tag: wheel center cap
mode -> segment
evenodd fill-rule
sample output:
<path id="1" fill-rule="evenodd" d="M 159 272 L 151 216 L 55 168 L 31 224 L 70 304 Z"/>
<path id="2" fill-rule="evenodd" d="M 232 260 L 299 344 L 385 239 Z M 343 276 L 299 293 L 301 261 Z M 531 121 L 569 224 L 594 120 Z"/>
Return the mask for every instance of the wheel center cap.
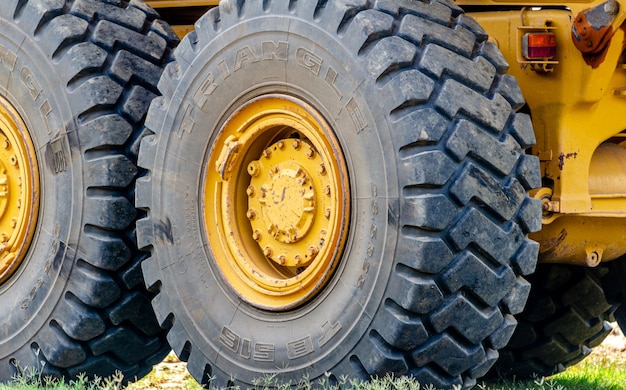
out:
<path id="1" fill-rule="evenodd" d="M 315 193 L 308 174 L 296 161 L 285 161 L 272 166 L 269 171 L 269 179 L 261 187 L 261 197 L 258 201 L 261 205 L 261 214 L 270 235 L 277 241 L 288 244 L 297 242 L 308 232 L 313 222 L 315 210 Z"/>
<path id="2" fill-rule="evenodd" d="M 297 140 L 281 140 L 264 150 L 262 157 L 258 160 L 252 161 L 248 166 L 248 172 L 251 177 L 250 185 L 247 190 L 249 207 L 247 215 L 253 229 L 253 237 L 262 249 L 267 258 L 282 266 L 295 267 L 309 265 L 320 250 L 315 246 L 302 247 L 289 245 L 299 243 L 312 231 L 317 211 L 316 182 L 321 176 L 319 167 L 323 165 L 321 159 L 308 143 Z M 311 170 L 317 168 L 317 176 L 312 175 Z"/>

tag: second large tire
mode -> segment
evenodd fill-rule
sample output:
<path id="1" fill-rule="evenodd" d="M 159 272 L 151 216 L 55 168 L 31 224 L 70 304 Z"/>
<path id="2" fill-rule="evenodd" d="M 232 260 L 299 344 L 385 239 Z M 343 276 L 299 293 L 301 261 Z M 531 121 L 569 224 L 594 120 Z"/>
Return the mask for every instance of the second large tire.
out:
<path id="1" fill-rule="evenodd" d="M 617 305 L 609 303 L 602 286 L 602 276 L 608 272 L 605 265 L 595 269 L 591 269 L 572 265 L 540 264 L 535 273 L 529 277 L 531 289 L 528 305 L 523 312 L 516 316 L 518 326 L 508 346 L 501 351 L 501 357 L 496 364 L 492 373 L 493 377 L 506 377 L 529 378 L 535 375 L 547 376 L 560 372 L 584 359 L 590 353 L 592 348 L 600 344 L 610 332 L 612 328 L 609 322 L 614 321 L 613 313 L 617 310 Z"/>
<path id="2" fill-rule="evenodd" d="M 514 78 L 506 75 L 507 64 L 481 28 L 451 2 L 409 2 L 299 1 L 225 1 L 196 22 L 196 30 L 182 41 L 159 84 L 163 97 L 154 100 L 146 123 L 156 134 L 142 141 L 139 164 L 151 173 L 137 185 L 137 206 L 148 209 L 146 218 L 138 222 L 139 244 L 152 254 L 143 264 L 147 284 L 158 293 L 153 305 L 176 353 L 199 382 L 220 387 L 235 384 L 249 386 L 265 374 L 277 374 L 282 381 L 296 383 L 303 378 L 368 377 L 388 373 L 411 376 L 439 387 L 470 386 L 489 369 L 513 332 L 515 321 L 512 315 L 522 310 L 530 287 L 522 276 L 534 271 L 538 246 L 525 235 L 541 227 L 540 203 L 528 198 L 526 190 L 540 185 L 538 160 L 523 151 L 535 141 L 528 115 L 515 113 L 524 103 Z"/>

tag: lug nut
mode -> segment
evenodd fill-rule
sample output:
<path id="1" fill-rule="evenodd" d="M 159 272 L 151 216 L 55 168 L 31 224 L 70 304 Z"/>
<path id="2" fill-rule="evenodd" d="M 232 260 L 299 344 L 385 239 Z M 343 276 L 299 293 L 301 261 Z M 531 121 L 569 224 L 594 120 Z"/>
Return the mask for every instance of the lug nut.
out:
<path id="1" fill-rule="evenodd" d="M 259 230 L 255 230 L 252 236 L 254 240 L 258 242 L 261 239 L 262 235 L 260 231 Z"/>
<path id="2" fill-rule="evenodd" d="M 292 145 L 295 150 L 296 150 L 300 149 L 301 145 L 301 142 L 299 140 L 295 139 L 292 141 Z"/>
<path id="3" fill-rule="evenodd" d="M 260 171 L 260 165 L 258 161 L 252 161 L 248 166 L 247 170 L 249 175 L 253 177 L 255 177 L 259 175 Z"/>
<path id="4" fill-rule="evenodd" d="M 246 215 L 249 220 L 254 220 L 256 218 L 257 214 L 257 212 L 253 209 L 249 209 L 246 214 Z"/>
<path id="5" fill-rule="evenodd" d="M 248 186 L 246 190 L 246 194 L 250 197 L 252 197 L 254 194 L 255 190 L 254 186 L 250 185 L 251 186 Z"/>
<path id="6" fill-rule="evenodd" d="M 263 252 L 266 257 L 269 258 L 272 256 L 273 252 L 272 248 L 268 246 L 264 248 L 264 252 Z"/>

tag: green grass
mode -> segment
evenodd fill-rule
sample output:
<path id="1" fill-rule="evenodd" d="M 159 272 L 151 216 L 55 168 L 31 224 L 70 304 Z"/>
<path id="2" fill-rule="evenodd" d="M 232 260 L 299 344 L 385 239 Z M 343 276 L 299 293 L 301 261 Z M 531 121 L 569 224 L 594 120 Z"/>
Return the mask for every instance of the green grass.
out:
<path id="1" fill-rule="evenodd" d="M 594 354 L 587 359 L 562 373 L 546 378 L 540 377 L 526 381 L 509 381 L 498 383 L 480 383 L 474 388 L 481 390 L 618 390 L 626 389 L 626 356 L 622 356 L 610 358 L 598 354 Z M 26 370 L 25 374 L 15 379 L 13 383 L 6 385 L 0 384 L 0 390 L 114 390 L 123 389 L 121 374 L 108 378 L 97 378 L 89 382 L 85 377 L 81 377 L 67 385 L 55 379 L 45 378 L 32 370 Z M 368 383 L 359 382 L 346 379 L 340 379 L 340 389 L 368 390 L 435 390 L 433 386 L 419 384 L 408 378 L 393 379 L 388 376 Z M 145 378 L 138 382 L 129 386 L 129 390 L 136 390 L 159 389 L 165 387 L 172 388 L 168 378 L 168 369 L 155 370 Z M 255 390 L 275 389 L 280 390 L 292 389 L 291 384 L 279 383 L 274 376 L 268 376 L 259 380 L 255 385 Z M 326 379 L 316 381 L 302 380 L 296 387 L 303 390 L 316 389 L 333 389 Z M 187 374 L 183 379 L 179 379 L 178 388 L 190 390 L 198 390 L 202 388 Z"/>
<path id="2" fill-rule="evenodd" d="M 585 389 L 621 390 L 626 388 L 626 353 L 623 356 L 610 358 L 605 356 L 592 355 L 592 357 L 583 361 L 579 364 L 570 368 L 564 372 L 550 378 L 561 384 L 564 388 L 574 390 Z"/>

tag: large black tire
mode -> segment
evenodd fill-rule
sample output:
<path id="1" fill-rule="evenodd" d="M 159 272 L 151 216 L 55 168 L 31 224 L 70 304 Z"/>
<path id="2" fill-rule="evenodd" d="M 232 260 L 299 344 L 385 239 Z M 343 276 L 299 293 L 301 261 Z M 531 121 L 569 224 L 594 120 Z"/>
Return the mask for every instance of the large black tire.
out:
<path id="1" fill-rule="evenodd" d="M 156 84 L 177 37 L 142 1 L 110 0 L 41 1 L 1 0 L 0 5 L 0 89 L 4 112 L 19 125 L 14 132 L 14 139 L 31 140 L 33 153 L 24 147 L 27 176 L 10 175 L 2 185 L 27 181 L 31 192 L 11 190 L 7 210 L 18 195 L 28 197 L 29 212 L 19 217 L 33 228 L 26 231 L 24 245 L 16 249 L 23 262 L 4 262 L 16 269 L 6 273 L 0 287 L 0 382 L 6 382 L 19 373 L 61 376 L 69 380 L 80 374 L 107 376 L 120 370 L 128 381 L 143 376 L 169 352 L 166 336 L 156 321 L 150 305 L 151 295 L 145 289 L 140 264 L 144 254 L 136 249 L 135 220 L 139 215 L 133 205 L 135 181 L 139 171 L 136 165 L 139 142 L 145 132 L 143 121 L 150 103 L 157 93 Z M 4 168 L 12 165 L 5 151 L 16 147 L 5 142 L 0 160 Z"/>
<path id="2" fill-rule="evenodd" d="M 530 286 L 521 275 L 534 271 L 538 245 L 524 236 L 541 227 L 541 206 L 525 194 L 540 183 L 537 159 L 523 153 L 535 141 L 529 116 L 515 113 L 524 103 L 515 79 L 504 74 L 508 65 L 482 29 L 451 2 L 224 1 L 196 22 L 196 31 L 182 41 L 158 84 L 163 96 L 153 101 L 146 123 L 156 135 L 143 139 L 140 150 L 140 162 L 151 174 L 137 182 L 137 207 L 149 209 L 146 218 L 138 221 L 138 243 L 152 253 L 143 264 L 147 284 L 158 293 L 153 304 L 162 325 L 170 329 L 168 340 L 189 371 L 203 385 L 212 380 L 211 386 L 246 385 L 270 372 L 296 384 L 303 376 L 314 380 L 329 373 L 331 380 L 344 375 L 368 379 L 371 375 L 410 375 L 439 387 L 470 386 L 492 366 L 516 326 L 513 314 L 523 310 Z M 310 242 L 315 260 L 309 267 L 289 267 L 291 257 L 275 256 L 279 242 Z M 293 179 L 282 176 L 283 166 L 304 165 L 318 154 L 327 167 L 318 171 L 293 169 Z M 306 212 L 318 213 L 312 222 L 302 222 L 304 234 L 281 225 L 295 213 L 301 222 Z M 321 236 L 321 245 L 306 225 L 325 218 L 333 221 Z M 318 209 L 317 202 L 337 194 L 338 211 Z M 309 289 L 310 268 L 328 260 L 328 264 Z M 271 285 L 291 287 L 302 279 L 303 292 L 274 292 Z M 332 175 L 336 180 L 324 189 L 315 180 Z M 256 230 L 258 218 L 272 220 L 267 230 Z M 256 200 L 270 194 L 278 208 Z M 322 253 L 334 238 L 338 243 L 328 252 Z M 295 186 L 304 196 L 293 196 Z"/>
<path id="3" fill-rule="evenodd" d="M 613 329 L 609 322 L 614 320 L 613 314 L 618 306 L 607 302 L 601 282 L 602 276 L 608 271 L 604 266 L 594 269 L 585 268 L 571 265 L 539 264 L 535 273 L 528 278 L 531 288 L 528 304 L 523 312 L 516 316 L 518 325 L 508 346 L 500 351 L 501 356 L 489 376 L 496 377 L 506 377 L 529 378 L 535 375 L 547 376 L 560 372 L 584 359 L 590 353 L 592 348 L 600 344 Z"/>

